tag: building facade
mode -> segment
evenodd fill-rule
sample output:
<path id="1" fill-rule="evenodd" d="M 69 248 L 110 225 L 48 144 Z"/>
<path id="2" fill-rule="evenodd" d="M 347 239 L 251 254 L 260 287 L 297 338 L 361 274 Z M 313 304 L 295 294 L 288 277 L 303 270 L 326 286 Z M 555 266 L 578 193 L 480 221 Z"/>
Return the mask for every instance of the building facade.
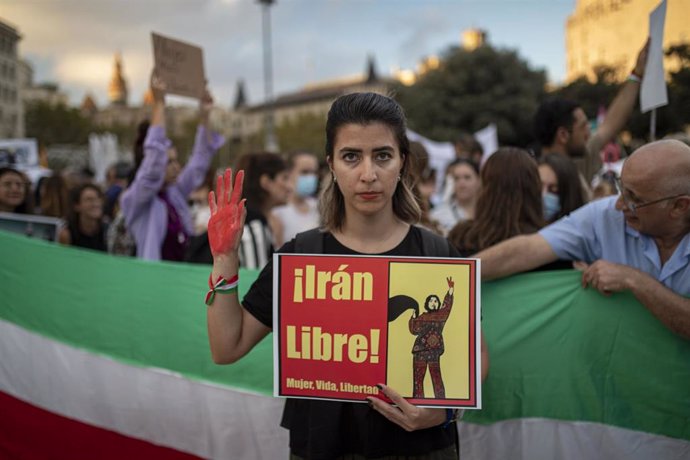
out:
<path id="1" fill-rule="evenodd" d="M 20 93 L 19 78 L 19 73 L 18 43 L 21 37 L 17 29 L 8 23 L 0 21 L 0 138 L 19 138 L 24 137 L 24 122 L 23 107 Z"/>
<path id="2" fill-rule="evenodd" d="M 616 68 L 616 79 L 621 82 L 627 77 L 634 66 L 637 55 L 647 38 L 649 27 L 649 15 L 658 4 L 660 0 L 577 0 L 575 10 L 566 22 L 566 81 L 570 82 L 583 76 L 593 81 L 595 67 L 604 65 Z M 671 45 L 690 43 L 690 0 L 667 0 L 667 7 L 663 46 L 664 50 Z M 667 72 L 677 70 L 681 63 L 666 58 L 665 67 Z"/>
<path id="3" fill-rule="evenodd" d="M 234 108 L 218 122 L 225 127 L 225 134 L 236 144 L 262 132 L 267 112 L 272 109 L 274 123 L 277 128 L 304 115 L 313 115 L 325 118 L 334 100 L 343 95 L 356 92 L 374 92 L 382 94 L 387 94 L 394 80 L 378 77 L 373 59 L 369 58 L 364 75 L 323 82 L 309 85 L 296 92 L 285 94 L 278 97 L 270 104 L 247 105 L 243 86 L 239 85 Z"/>

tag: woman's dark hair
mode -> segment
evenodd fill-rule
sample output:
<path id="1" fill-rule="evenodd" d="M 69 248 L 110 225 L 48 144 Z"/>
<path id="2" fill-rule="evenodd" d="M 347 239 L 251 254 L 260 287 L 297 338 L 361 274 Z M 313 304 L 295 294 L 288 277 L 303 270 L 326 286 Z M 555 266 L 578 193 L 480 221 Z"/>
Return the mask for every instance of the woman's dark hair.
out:
<path id="1" fill-rule="evenodd" d="M 135 140 L 133 148 L 134 158 L 134 166 L 129 174 L 128 183 L 130 184 L 132 183 L 141 164 L 143 160 L 144 156 L 144 144 L 148 131 L 150 127 L 150 122 L 147 120 L 140 122 L 137 128 L 137 136 Z"/>
<path id="2" fill-rule="evenodd" d="M 424 303 L 424 307 L 427 312 L 433 311 L 429 308 L 429 304 L 432 298 L 435 298 L 440 308 L 441 303 L 439 298 L 437 295 L 433 294 L 432 294 L 428 296 L 427 297 Z"/>
<path id="3" fill-rule="evenodd" d="M 40 198 L 40 207 L 42 215 L 52 217 L 63 218 L 67 216 L 69 207 L 69 203 L 67 183 L 60 174 L 55 174 L 49 177 L 45 177 L 37 186 Z"/>
<path id="4" fill-rule="evenodd" d="M 76 209 L 76 206 L 80 203 L 82 195 L 85 190 L 94 190 L 102 200 L 104 198 L 104 194 L 100 187 L 92 183 L 84 183 L 70 190 L 69 195 L 69 211 L 68 220 L 76 229 L 79 223 L 79 213 Z"/>
<path id="5" fill-rule="evenodd" d="M 24 190 L 25 194 L 23 202 L 11 212 L 19 214 L 33 214 L 34 208 L 31 186 L 30 180 L 28 178 L 24 173 L 11 167 L 0 167 L 0 177 L 1 177 L 7 174 L 14 174 L 20 177 L 24 185 Z"/>
<path id="6" fill-rule="evenodd" d="M 338 98 L 332 105 L 329 111 L 326 126 L 326 154 L 332 163 L 336 137 L 340 127 L 349 124 L 367 125 L 375 123 L 382 123 L 390 128 L 396 140 L 403 162 L 401 173 L 401 178 L 392 198 L 393 212 L 401 220 L 408 223 L 416 223 L 420 220 L 421 212 L 419 205 L 412 192 L 413 178 L 409 171 L 408 164 L 410 153 L 410 144 L 406 134 L 406 119 L 402 108 L 392 98 L 375 93 L 353 93 Z M 320 210 L 325 229 L 341 229 L 345 219 L 345 209 L 344 198 L 337 185 L 330 180 L 321 197 Z"/>
<path id="7" fill-rule="evenodd" d="M 260 180 L 263 175 L 267 175 L 273 181 L 279 173 L 287 170 L 287 164 L 279 154 L 268 152 L 256 152 L 243 155 L 237 160 L 235 167 L 235 171 L 244 170 L 243 196 L 246 200 L 246 207 L 261 211 L 268 197 L 268 193 L 261 185 Z"/>
<path id="8" fill-rule="evenodd" d="M 458 224 L 448 235 L 449 241 L 464 254 L 477 252 L 516 235 L 534 233 L 544 225 L 540 181 L 536 162 L 525 150 L 513 147 L 503 147 L 490 156 L 481 170 L 482 185 L 476 206 L 475 219 Z"/>
<path id="9" fill-rule="evenodd" d="M 552 153 L 542 157 L 539 163 L 549 166 L 556 175 L 558 186 L 558 195 L 561 207 L 560 212 L 551 221 L 555 221 L 579 208 L 585 204 L 585 196 L 578 169 L 572 159 L 563 155 Z"/>

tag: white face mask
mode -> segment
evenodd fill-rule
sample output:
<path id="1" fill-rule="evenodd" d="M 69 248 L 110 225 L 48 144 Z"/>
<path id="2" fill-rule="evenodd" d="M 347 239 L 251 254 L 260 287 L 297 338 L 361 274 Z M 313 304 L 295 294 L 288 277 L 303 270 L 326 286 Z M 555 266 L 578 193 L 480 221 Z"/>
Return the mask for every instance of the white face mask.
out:
<path id="1" fill-rule="evenodd" d="M 545 192 L 543 195 L 543 205 L 544 217 L 547 222 L 549 222 L 554 219 L 557 214 L 561 211 L 561 207 L 560 200 L 558 195 L 550 192 Z"/>
<path id="2" fill-rule="evenodd" d="M 208 226 L 208 222 L 211 216 L 211 212 L 208 205 L 201 205 L 194 203 L 190 209 L 193 221 L 194 233 L 198 235 L 202 233 L 206 230 Z"/>
<path id="3" fill-rule="evenodd" d="M 296 184 L 296 189 L 295 191 L 297 195 L 304 198 L 312 196 L 316 193 L 318 184 L 318 178 L 316 174 L 303 174 L 298 176 Z"/>

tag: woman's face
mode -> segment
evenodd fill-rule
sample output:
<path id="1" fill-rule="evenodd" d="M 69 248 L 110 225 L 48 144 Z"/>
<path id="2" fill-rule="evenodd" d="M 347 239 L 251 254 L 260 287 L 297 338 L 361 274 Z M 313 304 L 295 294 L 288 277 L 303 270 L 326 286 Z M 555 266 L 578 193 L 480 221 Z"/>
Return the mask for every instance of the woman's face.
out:
<path id="1" fill-rule="evenodd" d="M 167 153 L 168 155 L 168 162 L 166 168 L 164 182 L 165 186 L 171 184 L 175 182 L 180 172 L 181 168 L 178 158 L 177 152 L 175 148 L 170 148 Z"/>
<path id="2" fill-rule="evenodd" d="M 466 164 L 458 164 L 452 168 L 451 172 L 454 182 L 454 192 L 457 201 L 462 202 L 470 201 L 476 197 L 480 187 L 480 179 L 473 168 Z"/>
<path id="3" fill-rule="evenodd" d="M 82 216 L 87 217 L 91 219 L 100 220 L 103 214 L 103 200 L 98 192 L 91 188 L 85 188 L 80 195 L 79 203 L 75 207 L 76 211 Z"/>
<path id="4" fill-rule="evenodd" d="M 429 311 L 435 311 L 439 309 L 440 307 L 440 302 L 438 298 L 439 297 L 433 296 L 429 299 L 427 306 Z"/>
<path id="5" fill-rule="evenodd" d="M 13 172 L 6 172 L 0 179 L 0 207 L 11 212 L 18 206 L 22 204 L 25 198 L 26 188 L 25 183 L 21 175 Z"/>
<path id="6" fill-rule="evenodd" d="M 285 170 L 276 174 L 276 176 L 272 179 L 266 174 L 262 175 L 260 180 L 261 187 L 268 193 L 267 201 L 268 207 L 271 208 L 287 204 L 288 201 L 293 189 L 289 171 Z"/>
<path id="7" fill-rule="evenodd" d="M 399 146 L 392 129 L 382 123 L 371 123 L 366 125 L 356 124 L 346 124 L 337 129 L 333 152 L 329 162 L 338 186 L 344 198 L 346 215 L 352 213 L 359 213 L 365 215 L 372 215 L 383 210 L 392 210 L 392 198 L 397 187 L 404 160 L 399 150 Z"/>
<path id="8" fill-rule="evenodd" d="M 541 164 L 538 168 L 541 181 L 542 185 L 542 196 L 548 192 L 555 194 L 558 194 L 559 191 L 558 186 L 558 182 L 556 174 L 550 166 L 546 164 Z"/>

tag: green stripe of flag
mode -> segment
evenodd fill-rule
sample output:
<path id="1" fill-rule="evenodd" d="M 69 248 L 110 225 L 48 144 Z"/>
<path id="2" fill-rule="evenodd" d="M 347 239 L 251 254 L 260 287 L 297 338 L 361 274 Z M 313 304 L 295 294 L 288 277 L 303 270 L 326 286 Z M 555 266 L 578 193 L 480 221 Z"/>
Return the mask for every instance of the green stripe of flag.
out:
<path id="1" fill-rule="evenodd" d="M 592 290 L 580 289 L 578 272 L 564 271 L 527 274 L 482 285 L 483 328 L 491 354 L 490 372 L 483 388 L 483 410 L 466 412 L 464 420 L 481 424 L 522 417 L 535 417 L 598 422 L 690 440 L 690 342 L 672 334 L 629 294 L 617 294 L 607 298 Z M 272 353 L 270 340 L 264 340 L 250 355 L 231 367 L 212 364 L 207 339 L 204 299 L 210 267 L 168 263 L 153 263 L 67 248 L 0 232 L 0 317 L 41 334 L 136 365 L 165 368 L 195 378 L 265 394 L 272 394 Z M 258 272 L 240 271 L 240 296 L 245 293 Z"/>
<path id="2" fill-rule="evenodd" d="M 206 307 L 204 300 L 208 287 L 209 266 L 145 261 L 70 248 L 0 232 L 0 317 L 28 329 L 68 344 L 106 355 L 135 365 L 168 369 L 192 377 L 264 394 L 272 394 L 272 343 L 269 337 L 256 347 L 246 359 L 232 366 L 219 366 L 212 363 L 206 330 Z M 241 270 L 239 290 L 242 297 L 258 273 Z"/>

